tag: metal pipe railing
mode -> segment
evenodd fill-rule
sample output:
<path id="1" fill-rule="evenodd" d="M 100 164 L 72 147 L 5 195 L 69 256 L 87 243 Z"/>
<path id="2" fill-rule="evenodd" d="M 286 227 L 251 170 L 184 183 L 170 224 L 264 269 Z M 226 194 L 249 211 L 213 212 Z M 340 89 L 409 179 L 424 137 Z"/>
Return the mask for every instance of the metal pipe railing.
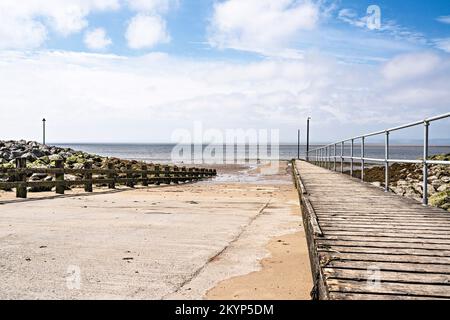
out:
<path id="1" fill-rule="evenodd" d="M 354 161 L 357 160 L 361 162 L 361 180 L 364 181 L 365 169 L 365 163 L 384 163 L 385 171 L 385 191 L 389 192 L 390 176 L 390 164 L 396 163 L 423 164 L 423 205 L 428 205 L 428 173 L 429 165 L 450 165 L 450 161 L 428 160 L 429 154 L 429 128 L 432 123 L 439 120 L 450 118 L 450 112 L 420 121 L 410 123 L 392 128 L 363 135 L 351 138 L 327 145 L 307 152 L 307 158 L 316 165 L 332 170 L 337 171 L 337 160 L 340 159 L 340 171 L 344 174 L 344 160 L 350 160 L 350 173 L 353 177 L 354 167 Z M 415 127 L 423 124 L 424 129 L 423 146 L 423 160 L 404 159 L 390 159 L 390 134 L 395 131 Z M 366 158 L 366 138 L 384 134 L 384 159 L 370 158 Z M 361 155 L 355 158 L 354 151 L 354 145 L 357 140 L 361 140 Z M 345 156 L 345 143 L 350 141 L 350 156 Z M 340 156 L 337 155 L 337 145 L 340 144 Z M 332 148 L 334 148 L 334 155 L 331 155 Z"/>

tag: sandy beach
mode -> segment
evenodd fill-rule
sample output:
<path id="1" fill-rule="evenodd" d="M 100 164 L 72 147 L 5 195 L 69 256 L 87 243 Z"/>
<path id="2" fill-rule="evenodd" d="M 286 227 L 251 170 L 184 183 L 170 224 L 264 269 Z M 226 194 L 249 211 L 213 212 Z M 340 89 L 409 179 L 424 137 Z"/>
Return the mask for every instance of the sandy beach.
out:
<path id="1" fill-rule="evenodd" d="M 53 193 L 30 193 L 28 200 L 16 200 L 12 192 L 0 191 L 0 208 L 2 215 L 0 226 L 0 238 L 2 242 L 0 249 L 0 299 L 257 299 L 308 299 L 312 284 L 309 263 L 296 190 L 293 185 L 287 162 L 281 162 L 279 174 L 264 174 L 264 166 L 219 166 L 218 175 L 215 179 L 192 184 L 130 189 L 120 187 L 116 192 L 94 187 L 94 193 L 87 195 L 80 189 L 69 190 L 65 196 L 57 196 Z"/>

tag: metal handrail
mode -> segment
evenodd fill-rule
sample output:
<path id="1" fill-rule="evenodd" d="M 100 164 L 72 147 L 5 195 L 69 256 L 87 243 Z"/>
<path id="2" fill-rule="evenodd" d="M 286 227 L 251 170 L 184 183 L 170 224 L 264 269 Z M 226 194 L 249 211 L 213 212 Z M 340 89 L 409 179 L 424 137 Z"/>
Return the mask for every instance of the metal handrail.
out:
<path id="1" fill-rule="evenodd" d="M 326 168 L 330 170 L 337 171 L 337 161 L 340 160 L 341 172 L 344 173 L 344 160 L 350 160 L 350 173 L 353 177 L 354 165 L 354 160 L 360 161 L 361 167 L 361 180 L 364 181 L 364 175 L 365 163 L 385 163 L 385 191 L 388 192 L 390 181 L 389 164 L 396 163 L 423 164 L 423 205 L 428 205 L 428 166 L 433 164 L 438 165 L 450 165 L 450 161 L 446 161 L 428 160 L 429 150 L 429 128 L 431 123 L 440 120 L 450 117 L 450 113 L 440 115 L 436 116 L 420 121 L 410 123 L 384 130 L 362 135 L 333 143 L 313 150 L 308 151 L 306 157 L 307 161 Z M 389 157 L 390 147 L 390 133 L 404 129 L 413 127 L 423 125 L 424 129 L 423 150 L 423 160 L 402 159 L 392 159 Z M 384 148 L 385 146 L 385 159 L 369 158 L 365 157 L 366 138 L 384 134 L 385 138 Z M 354 157 L 355 141 L 361 140 L 361 155 L 358 157 Z M 351 156 L 344 156 L 345 143 L 351 142 Z M 337 155 L 337 149 L 340 144 L 340 155 Z"/>

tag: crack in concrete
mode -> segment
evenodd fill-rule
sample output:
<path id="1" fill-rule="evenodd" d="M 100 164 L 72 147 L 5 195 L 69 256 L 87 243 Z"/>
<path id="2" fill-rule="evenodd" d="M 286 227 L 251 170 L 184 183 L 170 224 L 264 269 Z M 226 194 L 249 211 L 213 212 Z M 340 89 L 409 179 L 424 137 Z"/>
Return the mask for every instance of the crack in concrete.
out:
<path id="1" fill-rule="evenodd" d="M 160 300 L 165 300 L 167 296 L 175 294 L 181 291 L 183 288 L 185 286 L 194 280 L 209 264 L 215 260 L 229 249 L 234 243 L 238 241 L 243 234 L 254 221 L 263 214 L 264 210 L 268 208 L 270 204 L 271 200 L 270 200 L 265 204 L 263 205 L 255 216 L 251 217 L 247 224 L 243 227 L 241 229 L 239 233 L 221 250 L 211 257 L 200 267 L 193 273 L 192 273 L 190 277 L 181 283 L 174 291 L 163 296 Z"/>

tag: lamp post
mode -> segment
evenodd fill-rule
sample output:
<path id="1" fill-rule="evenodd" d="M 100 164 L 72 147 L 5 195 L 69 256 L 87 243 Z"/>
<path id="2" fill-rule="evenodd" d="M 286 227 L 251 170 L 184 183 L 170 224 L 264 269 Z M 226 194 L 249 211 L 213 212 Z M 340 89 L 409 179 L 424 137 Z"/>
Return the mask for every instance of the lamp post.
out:
<path id="1" fill-rule="evenodd" d="M 45 133 L 46 127 L 46 120 L 45 118 L 42 120 L 43 124 L 43 145 L 47 144 L 46 143 L 46 131 Z"/>
<path id="2" fill-rule="evenodd" d="M 308 117 L 307 120 L 307 137 L 306 154 L 306 160 L 308 163 L 309 159 L 309 135 L 310 131 L 309 133 L 310 123 L 311 117 Z"/>

